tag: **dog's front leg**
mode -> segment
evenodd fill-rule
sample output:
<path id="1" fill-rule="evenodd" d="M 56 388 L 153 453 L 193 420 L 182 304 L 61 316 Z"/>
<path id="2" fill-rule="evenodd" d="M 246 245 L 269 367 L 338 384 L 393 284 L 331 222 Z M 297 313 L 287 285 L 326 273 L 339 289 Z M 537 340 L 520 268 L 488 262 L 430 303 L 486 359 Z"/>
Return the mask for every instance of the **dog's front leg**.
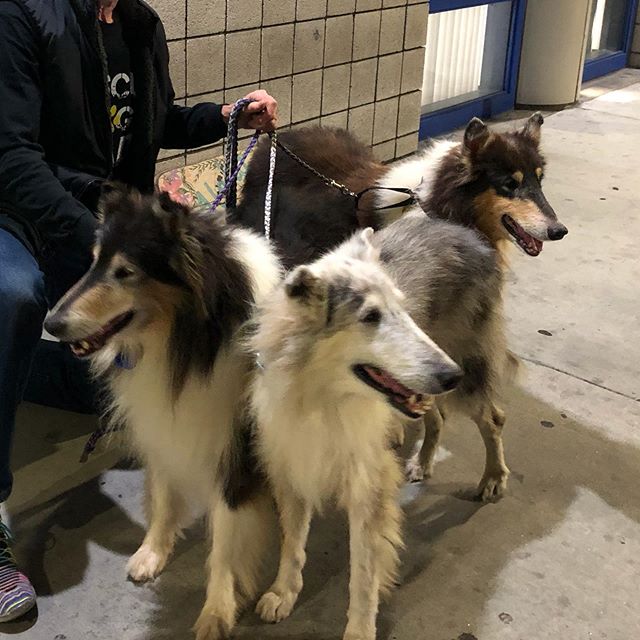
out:
<path id="1" fill-rule="evenodd" d="M 363 511 L 366 505 L 354 505 L 349 512 L 350 546 L 350 571 L 348 621 L 343 640 L 375 640 L 376 634 L 376 620 L 379 602 L 380 578 L 376 569 L 377 565 L 375 555 L 377 546 L 376 541 L 377 533 L 374 529 L 372 520 L 364 516 Z"/>
<path id="2" fill-rule="evenodd" d="M 311 508 L 290 490 L 276 490 L 276 494 L 282 532 L 282 540 L 281 553 L 278 573 L 275 581 L 258 603 L 256 611 L 265 622 L 278 622 L 289 616 L 294 606 L 303 585 L 302 571 L 306 560 L 306 554 L 305 549 L 309 531 L 311 516 Z"/>
<path id="3" fill-rule="evenodd" d="M 399 560 L 398 551 L 402 546 L 401 524 L 402 513 L 398 503 L 398 494 L 402 479 L 402 471 L 394 454 L 387 450 L 380 458 L 379 478 L 370 477 L 365 480 L 365 485 L 354 491 L 348 502 L 350 537 L 350 597 L 347 626 L 343 640 L 376 640 L 376 619 L 380 596 L 387 594 L 396 583 Z M 368 502 L 363 496 L 370 496 L 373 502 Z"/>
<path id="4" fill-rule="evenodd" d="M 176 537 L 180 532 L 180 526 L 184 516 L 184 503 L 177 493 L 170 487 L 162 474 L 158 472 L 150 464 L 146 471 L 145 481 L 147 513 L 149 523 L 147 533 L 141 546 L 129 560 L 127 564 L 127 572 L 129 577 L 136 582 L 142 582 L 152 580 L 162 571 L 173 549 Z"/>
<path id="5" fill-rule="evenodd" d="M 501 497 L 505 490 L 510 472 L 505 462 L 502 432 L 505 421 L 505 415 L 503 411 L 491 403 L 484 408 L 474 419 L 479 429 L 486 447 L 486 461 L 484 474 L 478 488 L 478 497 L 484 501 L 488 501 Z"/>
<path id="6" fill-rule="evenodd" d="M 435 402 L 430 410 L 426 413 L 423 419 L 425 428 L 424 439 L 420 447 L 417 447 L 412 456 L 408 461 L 406 467 L 407 479 L 411 482 L 418 482 L 431 477 L 433 473 L 434 460 L 444 422 L 444 418 Z"/>
<path id="7" fill-rule="evenodd" d="M 235 556 L 234 541 L 234 513 L 223 500 L 219 500 L 213 510 L 211 521 L 213 536 L 212 547 L 208 562 L 209 575 L 208 579 L 206 601 L 194 628 L 198 640 L 220 640 L 228 637 L 236 621 L 238 607 L 233 568 Z"/>
<path id="8" fill-rule="evenodd" d="M 255 493 L 250 500 L 239 506 L 232 508 L 220 497 L 215 504 L 211 520 L 213 539 L 209 562 L 209 572 L 206 601 L 195 627 L 197 640 L 220 640 L 228 637 L 235 624 L 239 608 L 238 595 L 248 599 L 253 598 L 257 589 L 256 585 L 267 548 L 274 529 L 274 512 L 271 496 L 264 491 Z"/>

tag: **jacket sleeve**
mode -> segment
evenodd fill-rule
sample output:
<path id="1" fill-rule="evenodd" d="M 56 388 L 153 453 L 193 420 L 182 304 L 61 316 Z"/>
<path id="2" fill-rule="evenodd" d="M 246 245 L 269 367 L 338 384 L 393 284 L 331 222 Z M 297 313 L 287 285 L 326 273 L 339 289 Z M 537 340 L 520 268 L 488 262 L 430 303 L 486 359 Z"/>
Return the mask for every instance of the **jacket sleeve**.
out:
<path id="1" fill-rule="evenodd" d="M 22 8 L 16 2 L 0 0 L 0 59 L 2 66 L 0 83 L 0 210 L 29 223 L 40 243 L 56 244 L 74 231 L 82 217 L 92 216 L 90 211 L 67 192 L 44 159 L 44 150 L 38 142 L 42 102 L 39 57 L 39 35 Z"/>
<path id="2" fill-rule="evenodd" d="M 173 104 L 173 97 L 171 95 L 163 139 L 163 149 L 189 149 L 215 143 L 226 135 L 227 127 L 221 115 L 222 106 L 217 104 L 204 102 L 191 107 L 180 106 Z"/>
<path id="3" fill-rule="evenodd" d="M 164 46 L 162 50 L 167 76 L 166 88 L 167 92 L 167 115 L 162 143 L 162 147 L 166 149 L 189 149 L 215 143 L 227 134 L 227 126 L 222 116 L 222 106 L 214 103 L 204 102 L 191 107 L 182 106 L 174 104 L 175 92 L 168 72 L 169 62 L 169 55 L 164 28 L 161 21 L 158 26 L 160 39 Z"/>

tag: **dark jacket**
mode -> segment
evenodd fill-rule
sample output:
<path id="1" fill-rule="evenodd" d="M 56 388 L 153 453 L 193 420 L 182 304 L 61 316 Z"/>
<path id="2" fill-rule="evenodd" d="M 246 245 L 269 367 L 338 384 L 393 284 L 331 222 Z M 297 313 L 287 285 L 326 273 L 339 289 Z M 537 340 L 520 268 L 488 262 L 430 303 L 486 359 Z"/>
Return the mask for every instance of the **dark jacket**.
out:
<path id="1" fill-rule="evenodd" d="M 124 36 L 130 48 L 136 90 L 131 144 L 117 170 L 113 169 L 112 138 L 108 113 L 107 64 L 98 21 L 96 0 L 0 0 L 0 226 L 15 234 L 37 254 L 46 247 L 59 245 L 94 208 L 100 183 L 107 178 L 119 179 L 144 191 L 152 190 L 155 165 L 160 148 L 186 149 L 213 143 L 226 133 L 220 105 L 205 103 L 189 108 L 174 104 L 174 92 L 168 72 L 169 55 L 163 26 L 157 14 L 141 0 L 119 0 L 118 10 L 123 26 Z"/>

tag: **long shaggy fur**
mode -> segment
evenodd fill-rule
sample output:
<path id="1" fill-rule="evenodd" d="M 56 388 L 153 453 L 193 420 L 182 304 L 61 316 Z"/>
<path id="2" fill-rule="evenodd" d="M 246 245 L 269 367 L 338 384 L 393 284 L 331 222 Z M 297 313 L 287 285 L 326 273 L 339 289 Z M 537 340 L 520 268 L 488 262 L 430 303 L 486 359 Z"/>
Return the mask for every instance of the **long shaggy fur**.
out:
<path id="1" fill-rule="evenodd" d="M 361 211 L 357 211 L 352 198 L 327 185 L 293 160 L 282 150 L 278 149 L 273 191 L 273 205 L 272 221 L 273 239 L 286 268 L 311 262 L 329 250 L 334 248 L 359 228 L 370 226 L 378 228 L 381 222 L 371 210 L 372 197 L 364 198 Z M 384 166 L 375 160 L 371 151 L 347 132 L 339 129 L 313 127 L 279 134 L 280 141 L 329 178 L 345 185 L 355 193 L 373 185 L 385 170 Z M 243 196 L 236 210 L 230 213 L 230 221 L 264 233 L 264 195 L 267 183 L 267 170 L 269 159 L 269 145 L 266 139 L 260 142 L 250 161 L 242 192 Z"/>
<path id="2" fill-rule="evenodd" d="M 227 636 L 235 621 L 241 596 L 254 594 L 257 574 L 269 529 L 270 500 L 251 454 L 251 421 L 246 418 L 243 399 L 254 362 L 244 349 L 244 328 L 255 304 L 262 304 L 281 277 L 280 265 L 266 240 L 248 231 L 224 226 L 172 202 L 165 196 L 145 196 L 117 187 L 105 196 L 102 206 L 102 220 L 92 269 L 57 306 L 48 322 L 61 339 L 81 346 L 94 344 L 114 317 L 133 313 L 131 321 L 91 356 L 93 372 L 106 382 L 112 399 L 111 414 L 126 425 L 131 447 L 146 467 L 149 528 L 141 547 L 128 562 L 128 574 L 136 581 L 152 580 L 164 567 L 179 532 L 197 516 L 207 514 L 214 530 L 206 603 L 196 627 L 198 640 L 215 640 Z M 124 358 L 129 368 L 114 364 Z"/>
<path id="3" fill-rule="evenodd" d="M 439 393 L 443 379 L 458 371 L 452 361 L 419 329 L 404 310 L 402 297 L 382 270 L 376 252 L 366 239 L 357 237 L 310 266 L 298 267 L 259 311 L 259 327 L 251 343 L 263 369 L 254 382 L 252 404 L 257 419 L 259 452 L 278 503 L 283 534 L 280 568 L 275 582 L 258 604 L 258 612 L 267 621 L 278 621 L 289 615 L 301 589 L 306 539 L 312 513 L 333 500 L 348 513 L 350 526 L 351 569 L 349 617 L 345 638 L 374 639 L 379 593 L 386 593 L 394 583 L 402 540 L 400 531 L 401 513 L 397 500 L 402 473 L 389 441 L 399 415 L 383 393 L 366 384 L 353 371 L 361 364 L 374 365 L 417 393 Z"/>
<path id="4" fill-rule="evenodd" d="M 370 226 L 377 230 L 409 211 L 405 205 L 393 207 L 406 197 L 383 188 L 398 187 L 413 190 L 417 202 L 412 213 L 425 212 L 431 217 L 478 229 L 500 253 L 505 263 L 507 247 L 518 242 L 501 221 L 505 213 L 518 222 L 525 231 L 540 241 L 560 239 L 566 232 L 542 192 L 541 185 L 545 163 L 539 147 L 542 116 L 535 113 L 520 130 L 504 133 L 493 132 L 477 118 L 470 122 L 461 141 L 438 140 L 407 160 L 386 166 L 376 161 L 368 148 L 358 142 L 345 130 L 312 127 L 282 134 L 281 139 L 296 153 L 322 174 L 346 185 L 355 192 L 373 188 L 362 200 L 357 210 L 353 198 L 346 197 L 334 187 L 328 187 L 320 179 L 279 151 L 274 188 L 274 203 L 271 228 L 276 245 L 287 267 L 309 262 L 337 246 L 359 227 Z M 234 222 L 263 233 L 263 207 L 268 165 L 268 146 L 265 141 L 251 159 L 241 204 L 231 217 Z"/>

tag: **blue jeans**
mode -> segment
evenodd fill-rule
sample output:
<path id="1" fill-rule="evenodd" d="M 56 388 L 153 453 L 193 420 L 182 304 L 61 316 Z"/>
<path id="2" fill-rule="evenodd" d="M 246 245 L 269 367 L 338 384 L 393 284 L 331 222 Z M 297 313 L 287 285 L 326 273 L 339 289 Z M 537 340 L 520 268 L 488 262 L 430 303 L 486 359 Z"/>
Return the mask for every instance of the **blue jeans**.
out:
<path id="1" fill-rule="evenodd" d="M 38 262 L 22 243 L 7 231 L 0 229 L 0 502 L 6 500 L 12 489 L 12 478 L 10 460 L 17 407 L 23 399 L 58 408 L 89 413 L 95 410 L 95 392 L 87 374 L 86 365 L 73 357 L 67 346 L 41 340 L 42 326 L 47 310 L 84 274 L 90 263 L 90 246 L 81 250 L 61 252 L 59 256 Z"/>

